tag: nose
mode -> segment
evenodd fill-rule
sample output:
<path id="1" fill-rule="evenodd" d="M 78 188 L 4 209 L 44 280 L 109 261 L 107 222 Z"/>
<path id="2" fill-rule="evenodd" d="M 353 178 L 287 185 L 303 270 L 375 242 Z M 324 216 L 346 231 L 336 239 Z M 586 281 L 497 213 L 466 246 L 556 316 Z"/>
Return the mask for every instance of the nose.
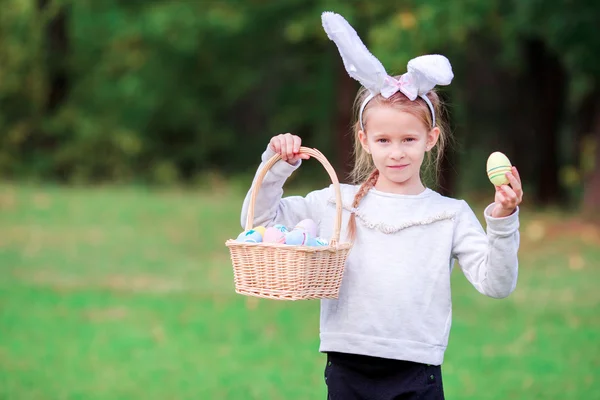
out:
<path id="1" fill-rule="evenodd" d="M 390 154 L 390 158 L 394 160 L 399 160 L 403 158 L 405 154 L 404 153 L 404 148 L 403 150 L 402 146 L 395 146 L 392 150 Z"/>

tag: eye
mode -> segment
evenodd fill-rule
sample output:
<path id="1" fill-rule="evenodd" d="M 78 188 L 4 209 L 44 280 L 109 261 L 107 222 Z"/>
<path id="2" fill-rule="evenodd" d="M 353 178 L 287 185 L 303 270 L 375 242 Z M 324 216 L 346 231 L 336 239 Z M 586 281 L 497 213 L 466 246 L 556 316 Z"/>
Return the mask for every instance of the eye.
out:
<path id="1" fill-rule="evenodd" d="M 384 138 L 381 138 L 377 139 L 377 142 L 380 143 L 387 143 L 388 141 L 389 140 Z"/>
<path id="2" fill-rule="evenodd" d="M 406 138 L 405 141 L 408 142 L 413 142 L 417 140 L 414 138 Z"/>

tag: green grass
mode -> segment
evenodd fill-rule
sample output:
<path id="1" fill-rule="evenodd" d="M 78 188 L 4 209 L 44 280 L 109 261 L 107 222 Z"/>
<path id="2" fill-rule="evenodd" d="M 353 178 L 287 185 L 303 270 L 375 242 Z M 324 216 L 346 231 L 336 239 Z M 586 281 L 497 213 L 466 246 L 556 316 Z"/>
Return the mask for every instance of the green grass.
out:
<path id="1" fill-rule="evenodd" d="M 318 303 L 259 300 L 235 294 L 225 240 L 239 233 L 239 212 L 243 194 L 223 187 L 210 193 L 107 188 L 85 189 L 63 189 L 52 187 L 24 187 L 0 185 L 0 399 L 324 399 L 326 391 L 323 380 L 324 356 L 318 353 Z M 523 211 L 520 282 L 513 296 L 499 301 L 477 294 L 457 268 L 453 275 L 454 322 L 443 370 L 447 399 L 600 399 L 598 372 L 600 368 L 600 292 L 595 285 L 600 281 L 600 230 L 573 216 Z"/>

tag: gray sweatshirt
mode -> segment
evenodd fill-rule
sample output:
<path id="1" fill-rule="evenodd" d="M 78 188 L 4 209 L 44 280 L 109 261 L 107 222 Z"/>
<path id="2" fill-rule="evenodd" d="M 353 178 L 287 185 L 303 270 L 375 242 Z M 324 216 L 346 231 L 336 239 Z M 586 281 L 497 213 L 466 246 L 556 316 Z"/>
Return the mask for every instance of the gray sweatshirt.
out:
<path id="1" fill-rule="evenodd" d="M 482 294 L 495 298 L 506 298 L 516 287 L 518 272 L 519 222 L 517 209 L 512 215 L 502 218 L 491 218 L 492 203 L 484 210 L 487 234 L 466 201 L 445 197 L 427 188 L 419 195 L 404 195 L 382 192 L 372 188 L 361 201 L 356 212 L 356 239 L 348 256 L 338 299 L 321 300 L 320 325 L 320 352 L 336 351 L 437 365 L 442 365 L 451 326 L 452 312 L 450 276 L 456 259 L 466 278 Z M 282 224 L 291 227 L 303 219 L 310 218 L 319 224 L 319 236 L 329 239 L 333 233 L 335 217 L 335 194 L 332 186 L 311 192 L 305 196 L 282 196 L 284 182 L 302 162 L 293 165 L 280 160 L 267 173 L 257 196 L 253 226 Z M 357 185 L 341 185 L 343 212 L 341 241 L 345 241 L 347 224 Z M 250 197 L 249 191 L 242 207 L 241 224 L 245 226 Z M 263 154 L 259 171 L 274 153 L 268 148 Z"/>

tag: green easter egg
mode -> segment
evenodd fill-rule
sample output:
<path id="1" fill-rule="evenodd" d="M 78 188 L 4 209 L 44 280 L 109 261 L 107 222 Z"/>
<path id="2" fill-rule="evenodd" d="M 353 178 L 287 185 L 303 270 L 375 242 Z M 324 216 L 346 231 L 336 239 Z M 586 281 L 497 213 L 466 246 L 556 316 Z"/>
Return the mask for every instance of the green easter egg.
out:
<path id="1" fill-rule="evenodd" d="M 512 167 L 510 161 L 503 153 L 499 152 L 495 152 L 490 155 L 488 159 L 486 168 L 488 177 L 492 184 L 496 186 L 500 186 L 509 183 L 506 173 L 511 171 Z"/>

